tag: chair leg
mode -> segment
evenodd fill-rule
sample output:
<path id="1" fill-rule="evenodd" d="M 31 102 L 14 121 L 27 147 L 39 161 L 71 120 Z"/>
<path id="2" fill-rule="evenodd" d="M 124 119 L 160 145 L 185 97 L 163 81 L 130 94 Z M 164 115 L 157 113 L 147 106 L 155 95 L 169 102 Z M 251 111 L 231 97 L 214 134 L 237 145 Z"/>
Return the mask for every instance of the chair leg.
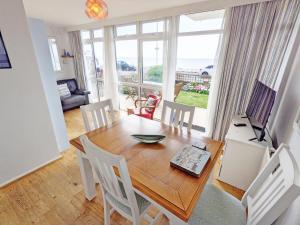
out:
<path id="1" fill-rule="evenodd" d="M 140 225 L 140 220 L 136 218 L 134 218 L 132 222 L 133 222 L 133 225 Z"/>
<path id="2" fill-rule="evenodd" d="M 110 210 L 109 204 L 105 199 L 104 201 L 104 225 L 110 225 L 110 213 L 111 215 Z"/>

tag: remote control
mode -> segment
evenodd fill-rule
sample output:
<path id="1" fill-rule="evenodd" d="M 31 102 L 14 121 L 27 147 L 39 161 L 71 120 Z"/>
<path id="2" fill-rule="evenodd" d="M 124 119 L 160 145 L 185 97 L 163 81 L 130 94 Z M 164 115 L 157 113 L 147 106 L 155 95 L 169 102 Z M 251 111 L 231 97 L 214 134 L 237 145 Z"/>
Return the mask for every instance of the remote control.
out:
<path id="1" fill-rule="evenodd" d="M 234 126 L 239 127 L 243 127 L 248 125 L 244 123 L 243 123 L 235 123 Z"/>
<path id="2" fill-rule="evenodd" d="M 202 150 L 206 150 L 206 144 L 205 144 L 201 142 L 196 142 L 191 145 L 194 147 Z"/>

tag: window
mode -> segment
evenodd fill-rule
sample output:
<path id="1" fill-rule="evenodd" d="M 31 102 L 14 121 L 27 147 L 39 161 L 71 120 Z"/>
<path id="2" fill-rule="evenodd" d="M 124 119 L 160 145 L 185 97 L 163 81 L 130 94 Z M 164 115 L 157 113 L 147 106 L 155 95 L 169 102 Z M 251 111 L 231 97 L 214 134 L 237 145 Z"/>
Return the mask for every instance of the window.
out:
<path id="1" fill-rule="evenodd" d="M 81 31 L 81 36 L 83 47 L 83 51 L 85 71 L 85 75 L 86 79 L 87 87 L 91 92 L 89 96 L 90 102 L 98 102 L 103 95 L 103 84 L 104 80 L 103 75 L 103 65 L 104 61 L 103 54 L 103 29 L 97 29 L 93 30 L 89 30 Z"/>
<path id="2" fill-rule="evenodd" d="M 61 71 L 61 66 L 59 58 L 58 50 L 56 42 L 56 39 L 54 38 L 49 38 L 48 40 L 50 52 L 52 63 L 54 71 Z"/>
<path id="3" fill-rule="evenodd" d="M 116 28 L 116 32 L 117 36 L 135 35 L 136 35 L 136 25 L 128 25 L 124 26 L 117 26 Z"/>
<path id="4" fill-rule="evenodd" d="M 163 67 L 163 42 L 164 41 L 161 40 L 157 41 L 144 41 L 143 44 L 143 58 L 142 56 L 143 62 L 143 68 L 142 72 L 143 76 L 143 83 L 153 84 L 156 83 L 162 83 Z"/>
<path id="5" fill-rule="evenodd" d="M 96 38 L 103 38 L 103 29 L 97 29 L 93 31 L 93 37 Z"/>
<path id="6" fill-rule="evenodd" d="M 119 77 L 119 81 L 121 82 L 132 83 L 138 83 L 139 81 L 137 69 L 138 69 L 138 43 L 136 39 L 132 39 L 134 40 L 121 40 L 116 42 L 116 49 L 117 65 L 117 69 Z"/>
<path id="7" fill-rule="evenodd" d="M 164 21 L 157 21 L 155 22 L 144 22 L 142 26 L 142 32 L 145 33 L 152 33 L 163 32 L 164 30 Z"/>
<path id="8" fill-rule="evenodd" d="M 81 39 L 84 40 L 89 40 L 91 38 L 90 31 L 81 31 Z"/>
<path id="9" fill-rule="evenodd" d="M 218 10 L 216 11 L 212 11 L 200 13 L 185 15 L 180 15 L 179 31 L 180 33 L 189 32 L 205 31 L 222 30 L 224 13 L 224 10 Z"/>
<path id="10" fill-rule="evenodd" d="M 119 78 L 120 109 L 134 108 L 134 100 L 146 97 L 150 94 L 161 96 L 163 69 L 163 52 L 164 48 L 163 35 L 165 24 L 165 20 L 159 20 L 161 21 L 139 22 L 133 24 L 117 26 L 115 28 L 115 34 L 117 69 Z M 154 117 L 159 118 L 158 113 Z"/>

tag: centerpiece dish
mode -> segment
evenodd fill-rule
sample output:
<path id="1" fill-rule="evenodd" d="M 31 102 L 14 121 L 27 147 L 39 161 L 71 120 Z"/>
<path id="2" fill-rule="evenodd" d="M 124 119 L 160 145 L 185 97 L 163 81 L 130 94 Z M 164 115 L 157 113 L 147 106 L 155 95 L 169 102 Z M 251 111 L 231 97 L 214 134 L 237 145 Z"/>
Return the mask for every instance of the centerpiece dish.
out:
<path id="1" fill-rule="evenodd" d="M 135 139 L 141 142 L 150 144 L 151 143 L 156 143 L 161 141 L 167 136 L 163 135 L 155 135 L 147 134 L 149 135 L 141 134 L 132 134 L 131 136 Z"/>

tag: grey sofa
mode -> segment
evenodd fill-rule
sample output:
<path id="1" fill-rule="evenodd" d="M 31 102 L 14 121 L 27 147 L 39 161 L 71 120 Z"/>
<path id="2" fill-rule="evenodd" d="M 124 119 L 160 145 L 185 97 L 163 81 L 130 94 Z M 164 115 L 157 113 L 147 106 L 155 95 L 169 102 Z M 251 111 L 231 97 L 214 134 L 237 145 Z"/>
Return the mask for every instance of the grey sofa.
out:
<path id="1" fill-rule="evenodd" d="M 82 105 L 90 104 L 89 103 L 88 94 L 90 94 L 90 91 L 78 89 L 77 81 L 74 79 L 66 79 L 64 80 L 58 80 L 57 83 L 58 85 L 62 84 L 67 83 L 69 89 L 71 93 L 71 95 L 70 97 L 62 98 L 61 101 L 63 111 L 67 111 L 67 110 L 79 107 Z"/>

